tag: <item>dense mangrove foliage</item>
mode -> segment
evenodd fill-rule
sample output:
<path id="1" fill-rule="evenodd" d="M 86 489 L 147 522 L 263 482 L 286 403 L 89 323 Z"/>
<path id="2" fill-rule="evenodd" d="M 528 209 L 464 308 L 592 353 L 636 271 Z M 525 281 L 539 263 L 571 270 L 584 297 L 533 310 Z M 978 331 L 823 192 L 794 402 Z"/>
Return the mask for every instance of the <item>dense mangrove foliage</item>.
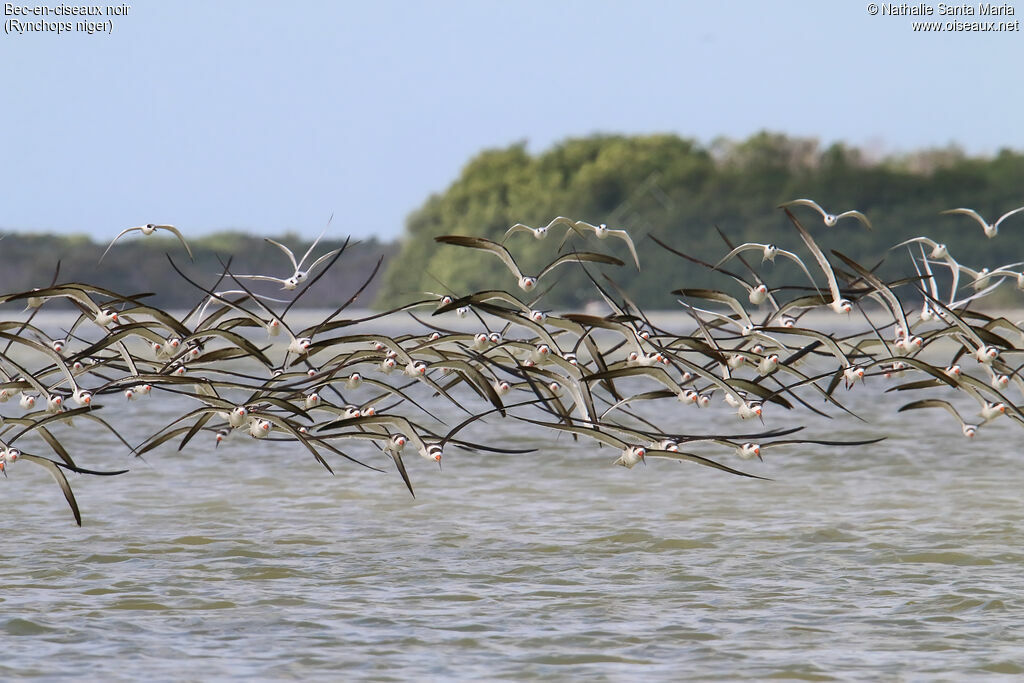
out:
<path id="1" fill-rule="evenodd" d="M 432 196 L 410 216 L 399 254 L 388 268 L 378 301 L 381 306 L 396 305 L 425 290 L 460 295 L 502 285 L 508 274 L 486 254 L 467 253 L 455 258 L 432 238 L 444 234 L 466 234 L 500 241 L 508 228 L 518 222 L 540 227 L 560 215 L 628 230 L 637 244 L 643 270 L 616 269 L 613 277 L 632 297 L 651 307 L 678 307 L 668 291 L 672 282 L 686 282 L 693 286 L 728 286 L 717 274 L 677 258 L 645 236 L 650 234 L 695 257 L 714 260 L 726 247 L 715 228 L 719 227 L 734 241 L 772 242 L 790 250 L 800 245 L 783 213 L 773 208 L 783 201 L 809 196 L 834 213 L 857 208 L 871 217 L 874 233 L 843 226 L 816 232 L 826 248 L 838 248 L 853 258 L 873 266 L 885 257 L 880 274 L 903 271 L 908 262 L 906 252 L 882 252 L 878 249 L 924 233 L 945 243 L 961 262 L 1000 265 L 1008 260 L 1001 255 L 1024 253 L 1024 217 L 1007 220 L 998 241 L 985 239 L 977 223 L 963 216 L 938 215 L 944 210 L 967 205 L 992 219 L 1024 203 L 1024 154 L 1003 150 L 991 158 L 971 158 L 954 147 L 879 158 L 840 143 L 823 149 L 816 140 L 762 132 L 742 142 L 719 140 L 707 145 L 673 135 L 636 136 L 602 135 L 569 140 L 534 155 L 522 143 L 480 153 L 466 165 L 458 179 L 443 193 Z M 537 270 L 551 259 L 551 239 L 561 240 L 564 227 L 542 242 L 517 233 L 505 243 L 525 270 Z M 562 275 L 545 302 L 567 307 L 580 306 L 594 296 L 585 274 L 574 269 Z M 590 237 L 573 236 L 563 248 L 609 252 L 610 246 Z M 779 262 L 778 279 L 798 280 L 790 265 Z"/>

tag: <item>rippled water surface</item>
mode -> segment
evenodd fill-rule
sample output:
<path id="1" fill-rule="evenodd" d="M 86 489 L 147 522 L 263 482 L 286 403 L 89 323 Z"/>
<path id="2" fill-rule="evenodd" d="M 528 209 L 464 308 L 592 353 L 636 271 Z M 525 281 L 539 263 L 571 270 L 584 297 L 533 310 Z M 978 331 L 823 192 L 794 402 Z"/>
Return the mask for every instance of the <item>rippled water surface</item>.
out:
<path id="1" fill-rule="evenodd" d="M 1024 579 L 1019 430 L 1002 418 L 968 442 L 944 412 L 894 413 L 907 398 L 883 394 L 884 379 L 843 396 L 871 422 L 783 415 L 774 405 L 766 413 L 770 427 L 805 423 L 816 438 L 891 437 L 878 445 L 841 450 L 809 445 L 767 451 L 765 463 L 724 460 L 773 481 L 746 480 L 694 465 L 653 459 L 631 470 L 612 466 L 613 451 L 498 419 L 470 427 L 465 436 L 538 450 L 521 456 L 446 451 L 443 470 L 411 454 L 406 459 L 418 496 L 412 499 L 385 458 L 363 443 L 349 450 L 388 472 L 373 472 L 333 457 L 334 477 L 294 444 L 259 443 L 236 436 L 215 451 L 207 434 L 179 453 L 171 445 L 134 460 L 111 435 L 83 423 L 54 429 L 84 467 L 130 466 L 130 474 L 110 479 L 72 476 L 85 524 L 77 529 L 55 484 L 42 469 L 19 462 L 1 484 L 4 515 L 0 557 L 0 633 L 4 633 L 0 676 L 115 678 L 300 678 L 445 679 L 586 677 L 592 679 L 960 679 L 1024 673 Z M 125 406 L 115 396 L 102 409 L 135 444 L 191 406 L 185 401 L 161 407 L 157 396 Z M 752 430 L 721 407 L 700 411 L 674 403 L 663 405 L 659 422 L 680 432 Z M 448 407 L 442 415 L 455 423 L 459 413 Z"/>

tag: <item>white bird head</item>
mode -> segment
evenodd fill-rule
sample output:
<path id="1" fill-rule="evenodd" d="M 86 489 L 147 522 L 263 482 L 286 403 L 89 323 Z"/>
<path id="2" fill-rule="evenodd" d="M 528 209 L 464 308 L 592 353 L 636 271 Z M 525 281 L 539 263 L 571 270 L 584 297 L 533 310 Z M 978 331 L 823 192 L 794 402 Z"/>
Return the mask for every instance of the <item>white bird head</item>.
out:
<path id="1" fill-rule="evenodd" d="M 613 463 L 630 469 L 643 460 L 646 454 L 646 449 L 639 446 L 628 446 L 623 451 L 619 458 Z"/>
<path id="2" fill-rule="evenodd" d="M 250 423 L 249 433 L 256 438 L 264 438 L 271 432 L 272 426 L 268 420 L 256 418 L 253 418 Z"/>
<path id="3" fill-rule="evenodd" d="M 975 356 L 976 360 L 981 363 L 987 365 L 992 363 L 999 355 L 999 350 L 993 346 L 983 346 L 976 351 Z"/>
<path id="4" fill-rule="evenodd" d="M 838 314 L 849 314 L 852 310 L 852 306 L 851 302 L 845 299 L 838 299 L 831 304 L 831 308 Z"/>
<path id="5" fill-rule="evenodd" d="M 856 366 L 849 366 L 844 371 L 844 377 L 847 389 L 851 388 L 858 380 L 862 380 L 865 374 L 864 369 Z"/>
<path id="6" fill-rule="evenodd" d="M 890 379 L 895 376 L 900 376 L 906 368 L 906 364 L 900 361 L 894 361 L 885 372 L 884 375 L 885 379 Z"/>
<path id="7" fill-rule="evenodd" d="M 748 299 L 752 305 L 759 305 L 763 303 L 767 300 L 768 287 L 762 283 L 751 289 L 748 295 Z"/>

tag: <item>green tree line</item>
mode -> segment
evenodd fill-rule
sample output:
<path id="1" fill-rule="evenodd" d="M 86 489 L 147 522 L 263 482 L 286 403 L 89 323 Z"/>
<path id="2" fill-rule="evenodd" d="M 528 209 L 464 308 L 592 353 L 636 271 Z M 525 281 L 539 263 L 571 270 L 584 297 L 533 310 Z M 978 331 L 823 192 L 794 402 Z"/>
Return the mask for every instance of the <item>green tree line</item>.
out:
<path id="1" fill-rule="evenodd" d="M 628 230 L 636 243 L 642 269 L 638 274 L 622 241 L 573 238 L 565 247 L 609 253 L 628 263 L 622 267 L 588 267 L 593 273 L 606 272 L 642 307 L 676 308 L 671 289 L 712 286 L 741 295 L 744 291 L 724 277 L 678 258 L 644 237 L 650 234 L 693 256 L 715 262 L 729 250 L 714 228 L 719 227 L 735 242 L 771 242 L 802 255 L 813 270 L 813 261 L 778 204 L 796 198 L 812 198 L 833 213 L 855 208 L 869 215 L 875 229 L 869 233 L 854 219 L 826 229 L 813 209 L 794 209 L 825 250 L 836 249 L 870 267 L 885 259 L 879 272 L 895 276 L 913 271 L 906 250 L 886 251 L 906 238 L 924 235 L 949 245 L 950 252 L 962 265 L 993 267 L 1024 258 L 1024 215 L 1008 219 L 995 240 L 985 238 L 979 225 L 968 217 L 940 215 L 940 210 L 971 206 L 991 220 L 1024 203 L 1024 156 L 1008 149 L 986 158 L 967 156 L 955 146 L 872 159 L 862 150 L 839 143 L 822 148 L 816 140 L 763 132 L 742 141 L 718 140 L 706 145 L 673 135 L 632 136 L 600 135 L 565 141 L 539 154 L 529 154 L 524 143 L 479 153 L 446 191 L 432 196 L 409 217 L 398 257 L 386 273 L 377 305 L 389 307 L 430 291 L 462 295 L 496 286 L 518 292 L 509 271 L 491 254 L 435 243 L 434 236 L 445 234 L 473 235 L 499 241 L 512 224 L 544 225 L 558 215 Z M 553 270 L 537 291 L 558 280 L 545 301 L 550 305 L 575 308 L 597 298 L 593 287 L 576 266 Z M 523 232 L 510 236 L 506 245 L 527 274 L 534 274 L 556 256 L 562 227 L 543 241 Z M 763 270 L 769 285 L 806 284 L 806 276 L 782 261 Z"/>
<path id="2" fill-rule="evenodd" d="M 213 287 L 229 258 L 231 273 L 268 275 L 285 278 L 292 274 L 293 268 L 284 253 L 260 237 L 238 232 L 221 232 L 202 237 L 186 236 L 195 258 L 193 263 L 175 237 L 165 238 L 159 232 L 147 237 L 127 236 L 118 241 L 101 262 L 97 263 L 108 243 L 98 243 L 83 235 L 70 235 L 8 233 L 0 241 L 0 292 L 13 293 L 50 285 L 59 263 L 59 282 L 86 282 L 126 294 L 152 293 L 146 302 L 164 308 L 182 309 L 192 306 L 204 295 L 174 272 L 168 260 L 169 254 L 178 267 L 202 286 Z M 393 255 L 396 246 L 373 239 L 361 242 L 353 239 L 336 264 L 303 296 L 298 305 L 305 307 L 335 308 L 356 292 L 371 275 L 379 258 Z M 245 284 L 255 292 L 287 300 L 295 293 L 283 292 L 277 284 L 245 280 Z M 289 247 L 299 259 L 311 243 L 291 233 L 274 238 Z M 368 307 L 372 304 L 382 281 L 378 275 L 353 306 Z M 321 255 L 342 246 L 343 240 L 325 238 L 317 246 L 306 265 Z M 218 291 L 239 288 L 226 277 L 217 286 Z"/>
<path id="3" fill-rule="evenodd" d="M 636 243 L 643 271 L 638 273 L 623 242 L 573 237 L 564 248 L 611 253 L 627 263 L 622 268 L 586 266 L 596 277 L 605 272 L 644 308 L 676 308 L 670 291 L 682 287 L 717 287 L 741 296 L 743 288 L 661 249 L 648 234 L 694 256 L 714 263 L 729 250 L 714 228 L 720 227 L 733 242 L 771 242 L 811 259 L 777 204 L 797 197 L 813 198 L 833 213 L 858 208 L 869 216 L 876 230 L 868 233 L 854 220 L 826 229 L 812 209 L 794 210 L 825 250 L 837 249 L 870 267 L 884 260 L 879 273 L 892 278 L 912 271 L 906 252 L 886 250 L 903 239 L 924 234 L 948 245 L 951 253 L 963 265 L 992 267 L 1024 259 L 1024 215 L 1008 219 L 995 240 L 985 239 L 978 224 L 964 216 L 940 216 L 942 209 L 973 207 L 991 220 L 1024 203 L 1024 154 L 1005 149 L 991 157 L 970 157 L 955 147 L 919 151 L 875 159 L 862 150 L 839 143 L 823 148 L 816 140 L 763 132 L 740 142 L 722 139 L 706 144 L 673 135 L 634 136 L 602 135 L 567 140 L 537 155 L 527 152 L 525 142 L 477 154 L 445 192 L 434 195 L 410 215 L 401 242 L 354 241 L 335 267 L 302 299 L 301 306 L 335 308 L 366 281 L 381 255 L 385 265 L 355 305 L 393 306 L 423 297 L 424 292 L 464 294 L 495 287 L 518 292 L 510 273 L 493 255 L 436 243 L 433 237 L 444 234 L 481 236 L 499 241 L 512 224 L 544 225 L 559 215 L 628 230 Z M 228 257 L 233 272 L 288 276 L 291 270 L 285 255 L 261 238 L 238 231 L 188 239 L 196 257 L 192 264 L 178 241 L 161 236 L 123 238 L 97 267 L 105 245 L 83 236 L 7 233 L 0 242 L 0 291 L 10 293 L 48 285 L 59 261 L 61 281 L 84 281 L 128 293 L 153 292 L 152 304 L 170 308 L 190 307 L 200 294 L 171 270 L 166 254 L 204 285 L 212 285 Z M 536 292 L 555 286 L 545 299 L 547 305 L 574 309 L 596 299 L 595 288 L 576 266 L 553 270 Z M 542 241 L 520 232 L 505 243 L 527 274 L 534 274 L 557 255 L 561 229 Z M 769 285 L 805 284 L 806 277 L 783 260 L 762 270 Z M 311 244 L 290 233 L 276 238 L 300 256 Z M 340 239 L 321 241 L 313 257 L 341 246 Z M 256 292 L 271 295 L 280 291 L 274 284 L 251 283 Z M 1001 303 L 1014 303 L 1014 294 L 1007 290 Z"/>

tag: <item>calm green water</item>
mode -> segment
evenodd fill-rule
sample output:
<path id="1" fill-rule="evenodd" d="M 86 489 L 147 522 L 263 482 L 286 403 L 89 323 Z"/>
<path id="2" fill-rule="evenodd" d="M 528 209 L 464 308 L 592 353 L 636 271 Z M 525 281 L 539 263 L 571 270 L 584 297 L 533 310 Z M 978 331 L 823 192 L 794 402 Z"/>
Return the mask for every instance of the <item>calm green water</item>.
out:
<path id="1" fill-rule="evenodd" d="M 630 471 L 610 465 L 617 453 L 508 421 L 474 425 L 468 437 L 539 449 L 529 455 L 486 455 L 447 449 L 443 470 L 412 455 L 406 459 L 419 497 L 412 500 L 395 472 L 380 474 L 333 459 L 338 475 L 332 477 L 299 447 L 234 437 L 215 451 L 210 436 L 179 454 L 172 446 L 133 460 L 112 437 L 83 423 L 54 429 L 83 466 L 130 465 L 130 474 L 108 480 L 72 475 L 85 523 L 79 530 L 49 474 L 20 462 L 0 484 L 4 512 L 0 551 L 0 677 L 205 679 L 216 678 L 388 679 L 579 678 L 602 680 L 672 679 L 957 680 L 1024 674 L 1024 553 L 1021 548 L 1020 430 L 1003 417 L 968 442 L 943 411 L 894 414 L 905 398 L 883 395 L 883 379 L 848 394 L 850 407 L 873 417 L 867 426 L 850 419 L 793 419 L 769 408 L 768 426 L 807 424 L 816 438 L 892 437 L 875 446 L 838 450 L 813 445 L 769 450 L 764 463 L 725 460 L 775 481 L 744 480 L 690 464 L 653 460 Z M 161 405 L 156 396 L 130 404 L 108 398 L 103 409 L 134 443 L 173 419 L 188 402 Z M 723 407 L 703 410 L 666 403 L 659 421 L 681 431 L 748 430 Z M 389 461 L 361 444 L 350 451 L 386 469 Z"/>

